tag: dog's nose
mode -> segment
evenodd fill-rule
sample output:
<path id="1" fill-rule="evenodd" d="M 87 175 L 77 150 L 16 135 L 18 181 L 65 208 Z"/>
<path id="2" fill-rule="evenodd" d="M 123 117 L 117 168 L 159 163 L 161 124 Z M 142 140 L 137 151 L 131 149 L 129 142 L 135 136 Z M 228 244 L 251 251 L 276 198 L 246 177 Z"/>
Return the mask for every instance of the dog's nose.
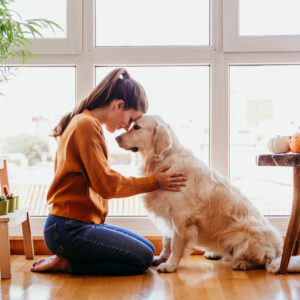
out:
<path id="1" fill-rule="evenodd" d="M 118 136 L 114 139 L 118 142 L 116 143 L 120 143 L 122 141 L 122 137 L 120 136 Z"/>

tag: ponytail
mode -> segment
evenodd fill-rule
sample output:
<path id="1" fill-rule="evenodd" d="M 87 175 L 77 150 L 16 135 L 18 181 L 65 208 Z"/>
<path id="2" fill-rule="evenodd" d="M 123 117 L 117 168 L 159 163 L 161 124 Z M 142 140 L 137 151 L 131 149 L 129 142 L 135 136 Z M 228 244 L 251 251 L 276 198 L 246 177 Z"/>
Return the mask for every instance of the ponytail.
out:
<path id="1" fill-rule="evenodd" d="M 148 101 L 144 89 L 138 82 L 131 78 L 126 69 L 122 68 L 118 68 L 110 72 L 91 92 L 88 97 L 79 103 L 73 110 L 73 111 L 63 116 L 57 125 L 53 130 L 51 136 L 57 138 L 61 136 L 74 116 L 81 113 L 86 109 L 91 109 L 108 106 L 114 99 L 123 99 L 125 103 L 124 109 L 132 108 L 136 110 L 140 110 L 145 113 L 148 108 Z"/>

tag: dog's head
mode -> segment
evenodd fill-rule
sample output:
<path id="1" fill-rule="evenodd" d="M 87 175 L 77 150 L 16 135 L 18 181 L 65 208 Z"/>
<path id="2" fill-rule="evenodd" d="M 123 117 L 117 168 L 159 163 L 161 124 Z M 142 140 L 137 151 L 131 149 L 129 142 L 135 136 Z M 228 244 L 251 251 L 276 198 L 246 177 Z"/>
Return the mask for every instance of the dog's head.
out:
<path id="1" fill-rule="evenodd" d="M 138 151 L 145 155 L 149 154 L 149 153 L 158 155 L 171 148 L 172 146 L 172 139 L 169 127 L 159 116 L 148 115 L 142 117 L 134 122 L 130 128 L 128 132 L 122 134 L 116 137 L 116 140 L 121 148 L 122 148 L 136 152 Z"/>

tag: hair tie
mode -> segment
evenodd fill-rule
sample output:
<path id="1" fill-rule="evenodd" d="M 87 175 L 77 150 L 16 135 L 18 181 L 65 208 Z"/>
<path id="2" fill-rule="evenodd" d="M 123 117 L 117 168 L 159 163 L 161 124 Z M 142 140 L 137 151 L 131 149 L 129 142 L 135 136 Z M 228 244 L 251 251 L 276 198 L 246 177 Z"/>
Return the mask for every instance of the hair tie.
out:
<path id="1" fill-rule="evenodd" d="M 123 79 L 130 79 L 130 76 L 128 72 L 124 72 L 122 75 Z"/>

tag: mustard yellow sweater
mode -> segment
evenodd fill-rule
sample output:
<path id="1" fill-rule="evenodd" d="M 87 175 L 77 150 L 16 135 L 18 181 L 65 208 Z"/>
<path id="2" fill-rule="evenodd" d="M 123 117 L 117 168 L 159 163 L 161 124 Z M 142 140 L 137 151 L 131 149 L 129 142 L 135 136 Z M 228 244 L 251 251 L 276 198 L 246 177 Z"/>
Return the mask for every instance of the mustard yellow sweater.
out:
<path id="1" fill-rule="evenodd" d="M 133 177 L 126 178 L 117 172 L 111 169 L 108 163 L 108 154 L 104 136 L 100 123 L 92 114 L 89 110 L 84 110 L 81 114 L 75 115 L 65 130 L 60 139 L 55 159 L 55 173 L 54 178 L 47 195 L 47 202 L 49 206 L 49 212 L 54 215 L 76 219 L 85 222 L 99 224 L 104 223 L 106 217 L 108 212 L 108 199 L 126 197 L 142 193 L 154 191 L 158 188 L 158 183 L 153 175 L 139 178 Z"/>

